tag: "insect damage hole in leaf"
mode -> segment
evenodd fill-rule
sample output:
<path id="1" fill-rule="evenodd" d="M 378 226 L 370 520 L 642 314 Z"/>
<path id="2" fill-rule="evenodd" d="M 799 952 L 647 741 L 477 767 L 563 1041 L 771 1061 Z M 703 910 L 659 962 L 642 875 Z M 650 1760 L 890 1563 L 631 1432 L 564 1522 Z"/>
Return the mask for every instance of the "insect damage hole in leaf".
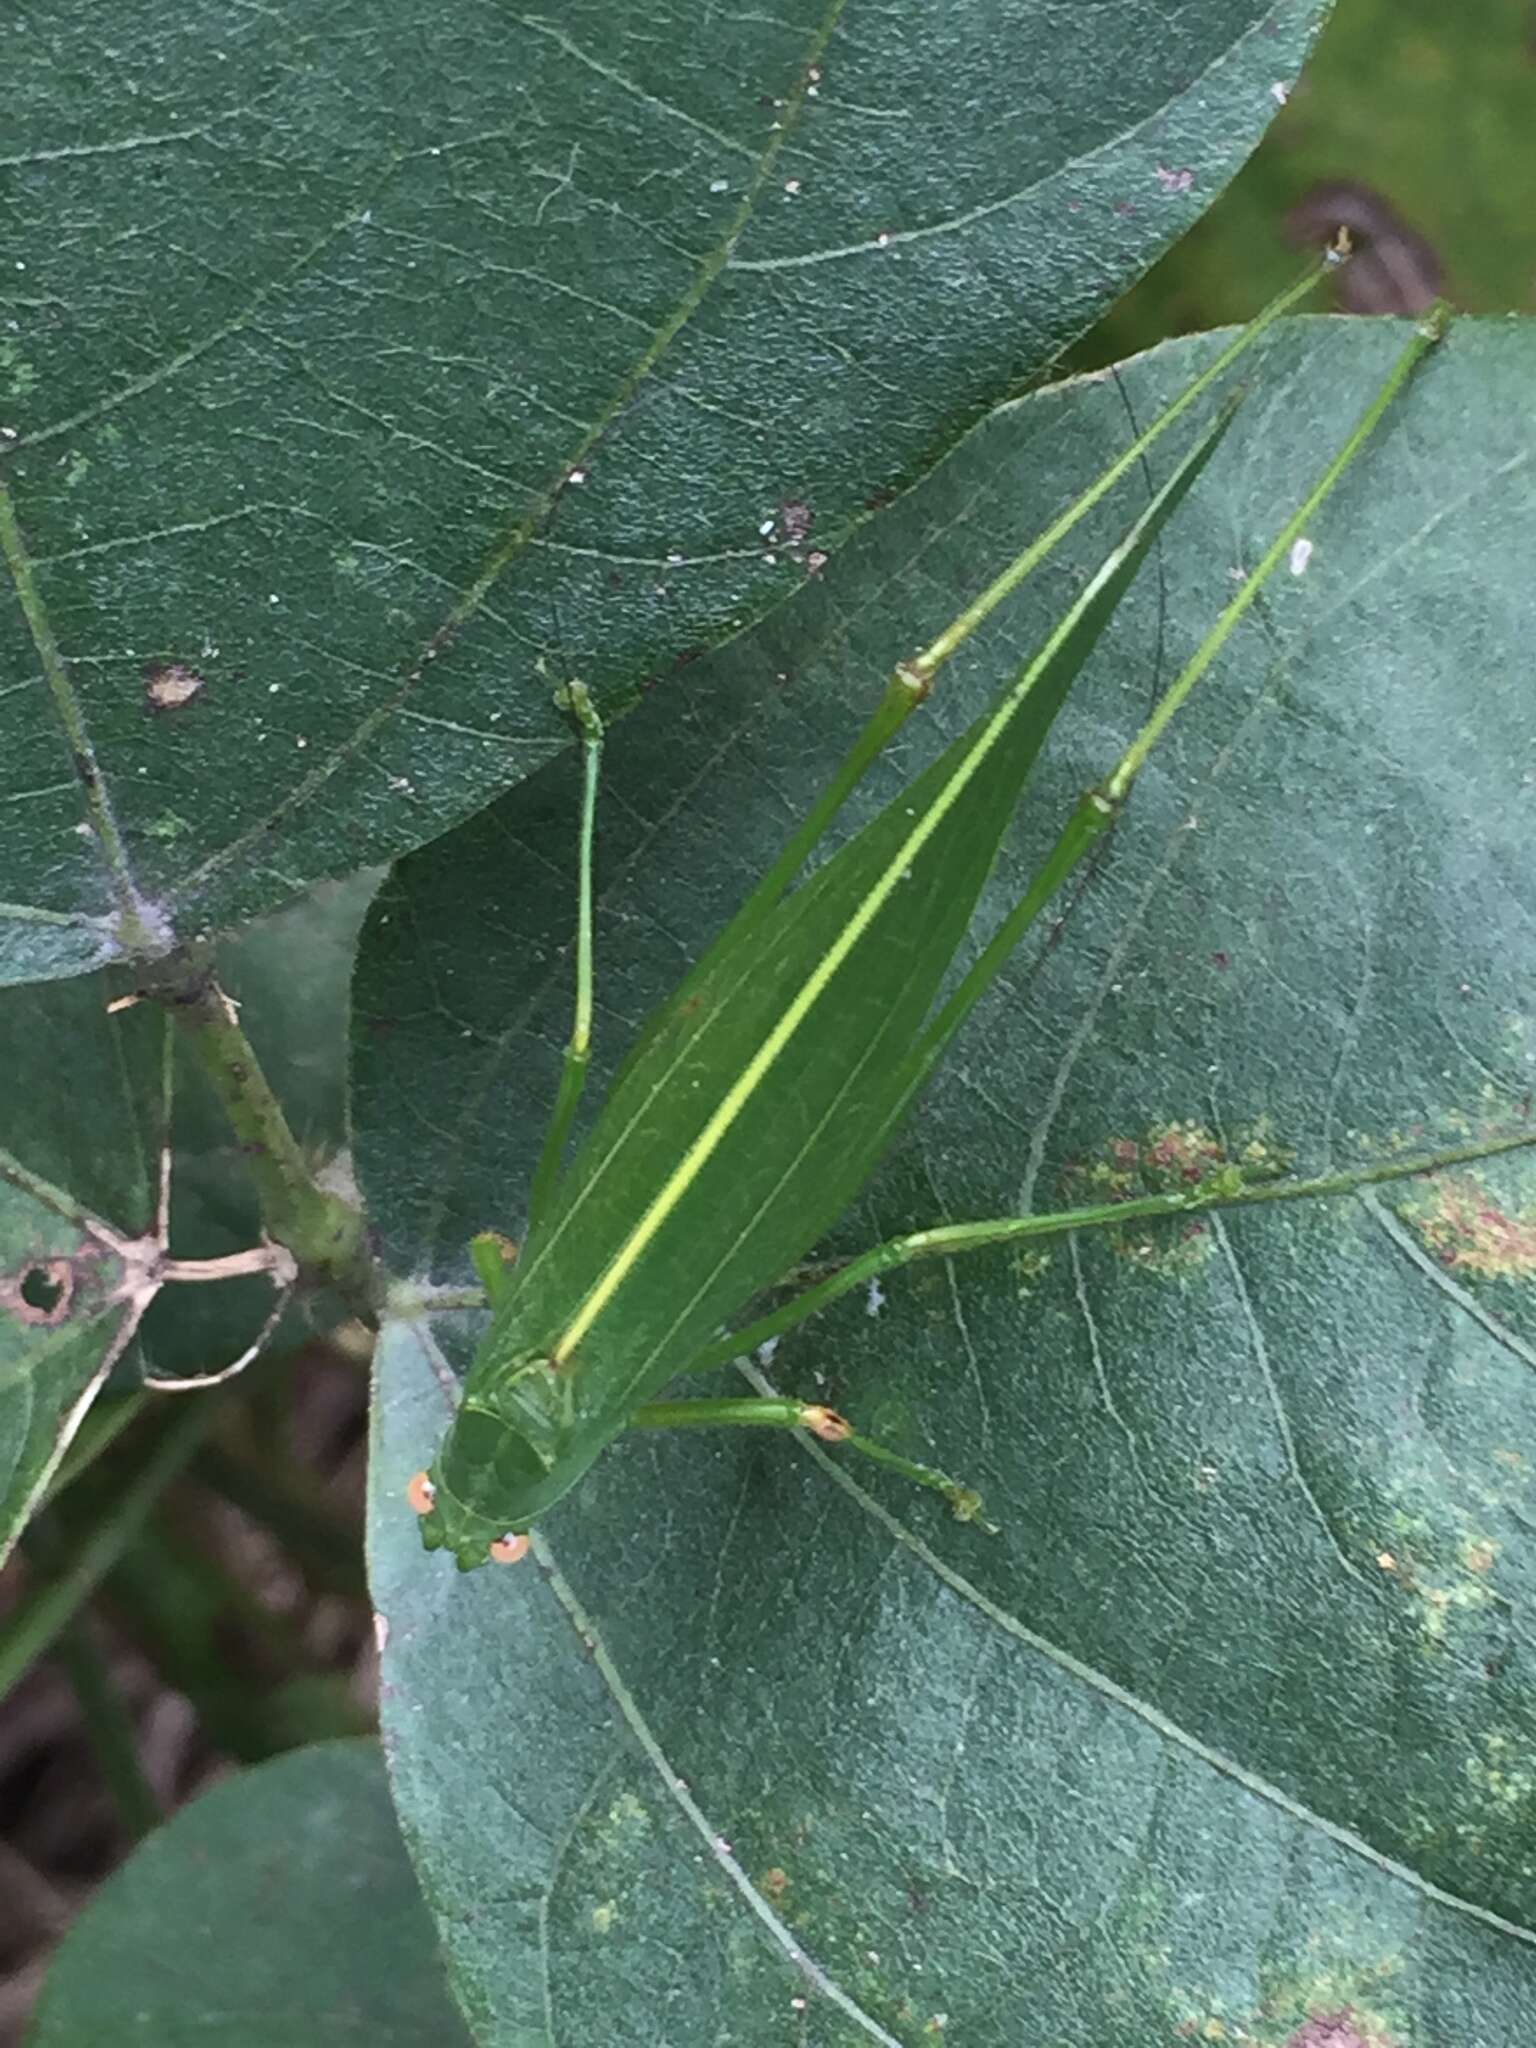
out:
<path id="1" fill-rule="evenodd" d="M 29 1266 L 23 1273 L 16 1289 L 17 1312 L 23 1320 L 46 1324 L 60 1323 L 67 1316 L 73 1289 L 73 1268 L 67 1260 L 56 1259 L 43 1264 Z"/>
<path id="2" fill-rule="evenodd" d="M 8 1153 L 0 1151 L 0 1193 L 17 1208 L 7 1228 L 23 1253 L 0 1279 L 0 1326 L 8 1322 L 11 1334 L 0 1347 L 0 1397 L 10 1469 L 0 1475 L 0 1562 L 45 1497 L 88 1413 L 139 1333 L 146 1315 L 167 1286 L 217 1283 L 250 1275 L 265 1276 L 273 1291 L 273 1305 L 251 1344 L 218 1371 L 182 1379 L 141 1371 L 141 1385 L 156 1391 L 185 1391 L 218 1384 L 248 1366 L 270 1342 L 293 1295 L 299 1272 L 292 1252 L 266 1238 L 246 1251 L 203 1259 L 178 1259 L 170 1249 L 172 1146 L 173 1025 L 162 1013 L 158 1056 L 161 1132 L 156 1183 L 125 1198 L 149 1200 L 154 1211 L 146 1230 L 116 1228 Z M 123 998 L 103 1006 L 111 1018 L 125 1012 Z"/>

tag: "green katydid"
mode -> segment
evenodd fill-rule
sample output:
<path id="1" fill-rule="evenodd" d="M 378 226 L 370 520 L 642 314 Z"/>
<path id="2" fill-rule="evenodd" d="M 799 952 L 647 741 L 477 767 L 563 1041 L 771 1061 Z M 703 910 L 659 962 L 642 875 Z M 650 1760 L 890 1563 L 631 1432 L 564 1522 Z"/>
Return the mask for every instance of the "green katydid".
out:
<path id="1" fill-rule="evenodd" d="M 1441 329 L 1436 319 L 1417 329 L 1377 396 L 1107 778 L 1080 800 L 1039 872 L 967 970 L 950 986 L 950 970 L 1033 763 L 1084 659 L 1158 535 L 1211 458 L 1228 424 L 1229 405 L 1204 432 L 1000 699 L 889 805 L 801 880 L 802 870 L 866 769 L 929 690 L 944 660 L 1311 283 L 1311 275 L 1262 314 L 1099 479 L 923 652 L 900 666 L 863 735 L 767 876 L 639 1037 L 590 1132 L 567 1166 L 562 1158 L 586 1067 L 591 1015 L 591 862 L 602 731 L 579 684 L 568 693 L 584 752 L 576 1020 L 557 1103 L 533 1185 L 527 1242 L 514 1263 L 500 1240 L 478 1239 L 473 1251 L 492 1317 L 440 1453 L 409 1489 L 428 1548 L 449 1547 L 463 1570 L 523 1555 L 530 1526 L 574 1486 L 605 1447 L 627 1428 L 745 1425 L 805 1429 L 855 1448 L 942 1492 L 962 1517 L 976 1514 L 976 1497 L 954 1480 L 864 1439 L 828 1408 L 779 1398 L 659 1399 L 678 1376 L 716 1366 L 785 1331 L 848 1289 L 909 1260 L 1213 1205 L 1305 1197 L 1487 1154 L 1494 1143 L 1312 1181 L 1257 1181 L 1232 1167 L 1181 1193 L 1070 1211 L 946 1226 L 881 1245 L 744 1327 L 721 1335 L 748 1302 L 783 1281 L 863 1186 L 918 1091 L 1005 960 L 1111 823 L 1157 739 L 1358 452 Z"/>

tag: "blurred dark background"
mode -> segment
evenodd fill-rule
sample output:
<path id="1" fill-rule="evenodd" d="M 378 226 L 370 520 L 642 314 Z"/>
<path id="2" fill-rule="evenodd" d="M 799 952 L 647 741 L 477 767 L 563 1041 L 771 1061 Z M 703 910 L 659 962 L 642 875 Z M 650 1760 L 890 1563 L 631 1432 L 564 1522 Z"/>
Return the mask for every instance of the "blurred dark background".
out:
<path id="1" fill-rule="evenodd" d="M 1536 312 L 1536 3 L 1522 0 L 1340 0 L 1311 62 L 1257 152 L 1210 214 L 1105 318 L 1074 354 L 1076 367 L 1093 367 L 1125 357 L 1170 335 L 1246 320 L 1294 275 L 1296 258 L 1288 221 L 1303 212 L 1314 225 L 1327 214 L 1327 188 L 1347 193 L 1345 214 L 1351 225 L 1382 219 L 1387 243 L 1404 234 L 1439 266 L 1445 292 L 1459 308 L 1476 313 Z"/>
<path id="2" fill-rule="evenodd" d="M 264 1363 L 234 1387 L 202 1401 L 202 1421 L 188 1424 L 186 1402 L 132 1398 L 102 1408 L 104 1446 L 40 1520 L 0 1584 L 0 2048 L 18 2042 L 50 1948 L 82 1901 L 150 1826 L 220 1773 L 295 1745 L 372 1726 L 375 1674 L 361 1548 L 367 1371 L 367 1334 L 354 1326 Z M 1343 311 L 1414 311 L 1441 287 L 1459 307 L 1483 313 L 1536 311 L 1536 5 L 1527 0 L 1342 0 L 1310 66 L 1257 155 L 1215 209 L 1074 352 L 1069 368 L 1097 367 L 1182 332 L 1245 319 L 1295 273 L 1297 238 L 1316 242 L 1329 218 L 1344 217 L 1363 239 L 1363 260 L 1345 273 Z"/>

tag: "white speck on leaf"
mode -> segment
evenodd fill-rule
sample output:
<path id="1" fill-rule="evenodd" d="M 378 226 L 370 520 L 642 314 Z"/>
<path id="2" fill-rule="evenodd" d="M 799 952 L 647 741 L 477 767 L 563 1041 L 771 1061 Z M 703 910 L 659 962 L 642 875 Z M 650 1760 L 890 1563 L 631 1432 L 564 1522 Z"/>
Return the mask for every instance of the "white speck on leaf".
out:
<path id="1" fill-rule="evenodd" d="M 1286 83 L 1277 80 L 1270 85 L 1269 92 L 1271 97 L 1278 105 L 1283 106 L 1287 103 L 1290 96 L 1290 88 Z"/>
<path id="2" fill-rule="evenodd" d="M 871 1317 L 878 1316 L 886 1303 L 887 1297 L 877 1276 L 870 1281 L 867 1293 L 866 1306 L 866 1314 Z"/>
<path id="3" fill-rule="evenodd" d="M 1297 539 L 1292 546 L 1289 556 L 1289 570 L 1293 577 L 1301 577 L 1306 571 L 1313 553 L 1314 544 L 1309 538 L 1302 536 Z"/>

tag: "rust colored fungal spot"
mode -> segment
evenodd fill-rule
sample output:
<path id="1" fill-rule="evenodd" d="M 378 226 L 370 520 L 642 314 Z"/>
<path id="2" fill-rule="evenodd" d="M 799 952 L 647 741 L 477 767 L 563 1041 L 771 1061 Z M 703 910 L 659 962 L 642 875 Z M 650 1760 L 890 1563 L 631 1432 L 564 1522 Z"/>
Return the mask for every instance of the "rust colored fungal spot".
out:
<path id="1" fill-rule="evenodd" d="M 152 713 L 161 714 L 181 709 L 201 694 L 207 686 L 206 678 L 184 664 L 177 662 L 150 662 L 141 669 L 146 706 Z"/>
<path id="2" fill-rule="evenodd" d="M 420 1471 L 413 1476 L 406 1489 L 407 1501 L 413 1512 L 423 1516 L 431 1512 L 436 1500 L 436 1489 L 426 1471 Z"/>
<path id="3" fill-rule="evenodd" d="M 1499 1204 L 1474 1174 L 1446 1175 L 1429 1184 L 1426 1193 L 1403 1211 L 1432 1255 L 1447 1269 L 1487 1278 L 1529 1279 L 1536 1275 L 1536 1212 L 1511 1213 Z"/>
<path id="4" fill-rule="evenodd" d="M 16 1273 L 0 1277 L 0 1310 L 12 1315 L 21 1323 L 36 1327 L 55 1327 L 67 1320 L 75 1290 L 75 1270 L 70 1259 L 59 1257 L 26 1262 Z"/>
<path id="5" fill-rule="evenodd" d="M 491 1561 L 500 1565 L 511 1565 L 520 1562 L 529 1552 L 530 1540 L 526 1534 L 508 1534 L 490 1543 L 488 1555 Z"/>
<path id="6" fill-rule="evenodd" d="M 1118 1136 L 1106 1139 L 1096 1154 L 1069 1163 L 1063 1176 L 1063 1196 L 1067 1206 L 1092 1206 L 1149 1197 L 1185 1194 L 1194 1199 L 1232 1194 L 1253 1183 L 1275 1178 L 1289 1167 L 1292 1155 L 1258 1128 L 1223 1139 L 1201 1123 L 1188 1121 L 1155 1125 L 1138 1137 Z M 1152 1271 L 1171 1275 L 1202 1263 L 1215 1243 L 1209 1224 L 1195 1215 L 1126 1224 L 1107 1233 L 1115 1252 Z"/>
<path id="7" fill-rule="evenodd" d="M 788 1889 L 790 1880 L 785 1870 L 776 1866 L 765 1872 L 761 1882 L 761 1889 L 769 1898 L 780 1899 Z"/>
<path id="8" fill-rule="evenodd" d="M 1363 2031 L 1352 2009 L 1345 2008 L 1330 2014 L 1320 2014 L 1310 2017 L 1287 2040 L 1284 2048 L 1396 2048 L 1392 2038 L 1373 2027 L 1368 2031 Z"/>

